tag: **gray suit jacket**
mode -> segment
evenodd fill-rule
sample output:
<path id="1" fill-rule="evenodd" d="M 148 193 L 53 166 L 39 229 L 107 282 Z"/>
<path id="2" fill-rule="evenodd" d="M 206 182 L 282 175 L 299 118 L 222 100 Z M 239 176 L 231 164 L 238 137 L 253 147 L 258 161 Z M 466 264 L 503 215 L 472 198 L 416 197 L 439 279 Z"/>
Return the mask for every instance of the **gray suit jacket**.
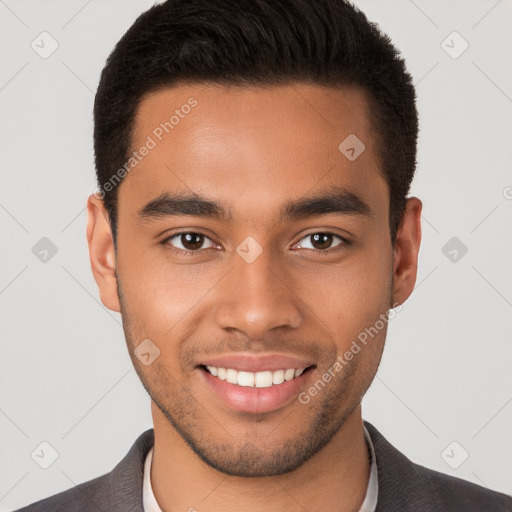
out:
<path id="1" fill-rule="evenodd" d="M 413 463 L 386 440 L 373 425 L 365 421 L 365 425 L 373 442 L 378 466 L 378 495 L 377 512 L 512 512 L 512 497 L 448 475 L 434 471 Z M 18 510 L 19 512 L 142 512 L 143 467 L 146 455 L 154 442 L 154 430 L 150 429 L 140 435 L 127 454 L 110 472 L 65 491 Z"/>

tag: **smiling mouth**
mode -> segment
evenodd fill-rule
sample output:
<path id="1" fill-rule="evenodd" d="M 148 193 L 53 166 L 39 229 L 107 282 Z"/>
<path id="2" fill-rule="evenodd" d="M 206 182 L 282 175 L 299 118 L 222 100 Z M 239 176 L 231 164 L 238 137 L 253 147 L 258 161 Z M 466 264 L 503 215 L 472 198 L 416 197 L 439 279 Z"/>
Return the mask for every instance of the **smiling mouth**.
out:
<path id="1" fill-rule="evenodd" d="M 265 388 L 279 386 L 286 382 L 294 380 L 315 367 L 314 365 L 303 368 L 286 368 L 275 370 L 266 370 L 255 372 L 243 371 L 230 368 L 215 367 L 208 365 L 200 365 L 200 367 L 214 377 L 222 381 L 242 387 Z"/>

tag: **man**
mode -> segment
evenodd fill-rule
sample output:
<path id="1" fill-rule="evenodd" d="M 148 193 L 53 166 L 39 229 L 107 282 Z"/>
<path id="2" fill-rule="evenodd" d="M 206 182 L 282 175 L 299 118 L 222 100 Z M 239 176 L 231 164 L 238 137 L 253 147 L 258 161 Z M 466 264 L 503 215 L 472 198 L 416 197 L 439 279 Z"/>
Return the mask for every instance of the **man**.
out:
<path id="1" fill-rule="evenodd" d="M 110 473 L 22 509 L 29 511 L 235 511 L 511 511 L 512 497 L 415 465 L 388 443 L 372 424 L 361 419 L 361 401 L 379 367 L 389 318 L 414 289 L 421 234 L 421 201 L 407 196 L 415 168 L 418 124 L 414 89 L 404 63 L 388 39 L 354 7 L 340 0 L 171 0 L 141 15 L 114 49 L 103 72 L 95 103 L 95 150 L 99 190 L 88 198 L 88 237 L 91 265 L 104 306 L 121 313 L 128 349 L 137 373 L 151 398 L 154 428 L 142 433 L 124 459 Z"/>

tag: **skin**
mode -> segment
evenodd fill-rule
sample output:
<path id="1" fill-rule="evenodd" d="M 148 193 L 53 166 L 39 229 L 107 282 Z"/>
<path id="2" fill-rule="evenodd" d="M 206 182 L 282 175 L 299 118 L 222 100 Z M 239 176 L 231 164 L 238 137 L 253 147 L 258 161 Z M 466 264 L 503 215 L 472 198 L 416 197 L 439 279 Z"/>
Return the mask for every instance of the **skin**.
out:
<path id="1" fill-rule="evenodd" d="M 92 268 L 104 306 L 122 315 L 127 345 L 137 373 L 151 397 L 155 439 L 151 478 L 155 496 L 162 510 L 239 511 L 242 499 L 244 511 L 318 510 L 357 511 L 364 500 L 370 469 L 362 425 L 361 400 L 377 372 L 386 336 L 385 327 L 306 405 L 295 399 L 282 408 L 266 413 L 240 413 L 221 403 L 200 377 L 198 363 L 207 356 L 234 353 L 252 354 L 265 352 L 306 357 L 315 362 L 305 385 L 305 391 L 327 371 L 364 329 L 370 327 L 394 304 L 403 304 L 414 288 L 421 235 L 420 221 L 422 204 L 418 198 L 410 198 L 393 246 L 389 229 L 389 190 L 381 171 L 365 93 L 357 88 L 332 89 L 315 85 L 297 84 L 268 88 L 244 88 L 194 84 L 161 90 L 144 97 L 137 114 L 132 148 L 139 148 L 154 129 L 192 96 L 199 103 L 125 178 L 118 189 L 118 244 L 115 252 L 107 214 L 99 197 L 89 196 L 87 233 Z M 374 214 L 329 214 L 280 223 L 279 213 L 283 203 L 340 186 L 362 198 Z M 137 211 L 163 192 L 195 193 L 229 207 L 233 219 L 224 221 L 193 216 L 168 216 L 141 222 Z M 177 229 L 206 235 L 193 256 L 172 253 L 168 247 L 189 248 L 182 237 L 169 238 Z M 367 148 L 355 161 L 349 161 L 337 147 L 352 132 Z M 247 236 L 253 237 L 264 250 L 254 262 L 248 264 L 235 250 Z M 134 355 L 134 347 L 149 337 L 161 353 L 148 367 Z M 323 248 L 306 235 L 326 232 L 337 235 Z M 341 243 L 337 236 L 346 237 L 352 244 Z"/>

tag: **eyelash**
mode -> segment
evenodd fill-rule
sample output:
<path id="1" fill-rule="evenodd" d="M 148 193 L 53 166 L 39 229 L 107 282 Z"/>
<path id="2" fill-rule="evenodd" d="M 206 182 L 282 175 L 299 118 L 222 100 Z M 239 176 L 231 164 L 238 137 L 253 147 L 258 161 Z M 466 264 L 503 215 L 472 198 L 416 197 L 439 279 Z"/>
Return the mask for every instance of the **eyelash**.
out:
<path id="1" fill-rule="evenodd" d="M 180 255 L 194 256 L 207 249 L 199 249 L 194 251 L 183 249 L 178 249 L 167 243 L 172 239 L 185 234 L 190 234 L 201 235 L 213 242 L 209 236 L 199 231 L 182 231 L 174 233 L 160 242 L 165 248 L 173 253 Z M 303 236 L 297 243 L 301 242 L 303 240 L 316 234 L 322 234 L 331 235 L 341 241 L 338 245 L 325 250 L 315 249 L 306 249 L 322 255 L 330 254 L 344 247 L 351 246 L 352 242 L 346 238 L 336 233 L 328 231 L 315 231 Z"/>

